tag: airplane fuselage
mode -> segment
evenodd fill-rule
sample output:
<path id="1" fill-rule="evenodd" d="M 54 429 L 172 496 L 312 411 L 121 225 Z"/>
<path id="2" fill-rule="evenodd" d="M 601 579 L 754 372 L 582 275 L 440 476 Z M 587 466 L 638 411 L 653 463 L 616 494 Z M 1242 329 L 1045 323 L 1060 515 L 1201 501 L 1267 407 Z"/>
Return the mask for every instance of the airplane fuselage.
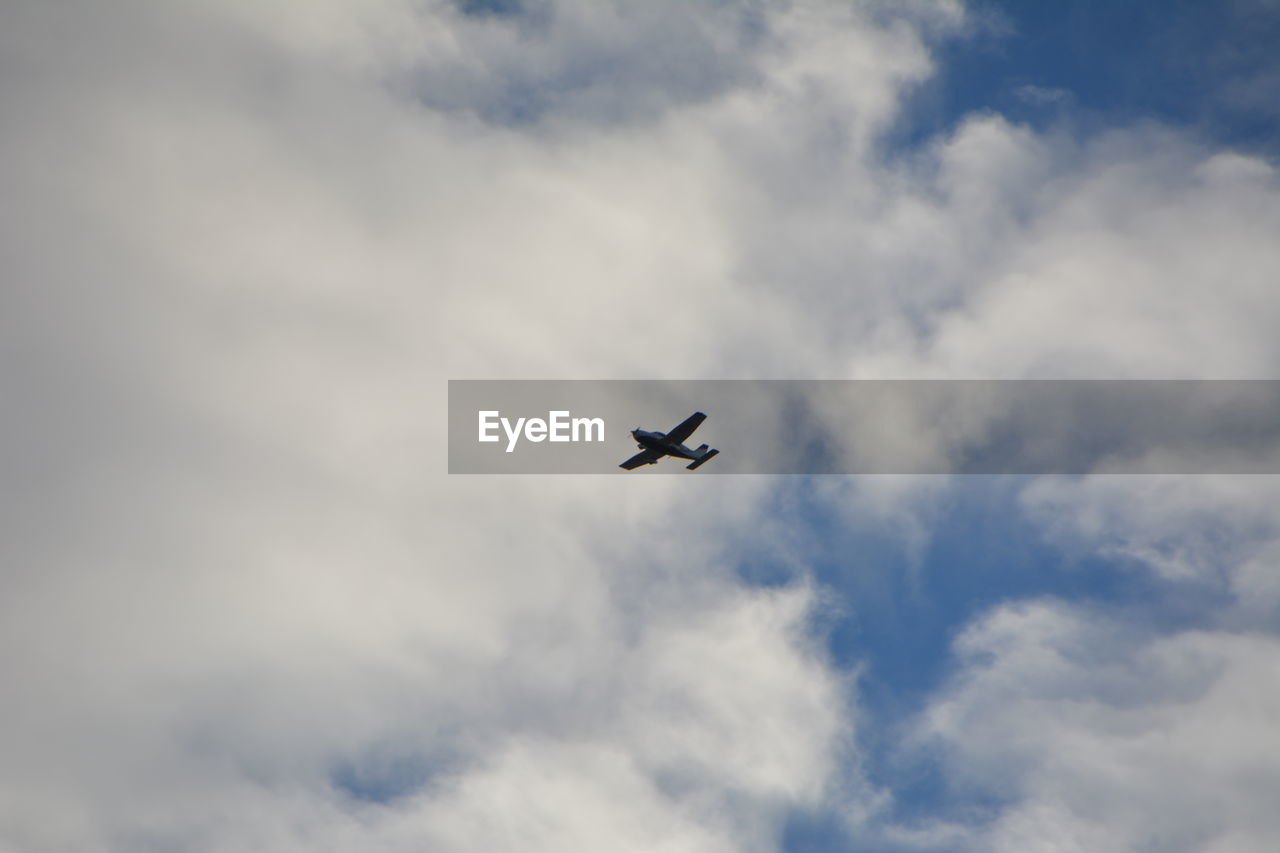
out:
<path id="1" fill-rule="evenodd" d="M 665 433 L 640 429 L 631 430 L 632 437 L 636 439 L 638 448 L 658 452 L 691 460 L 699 458 L 697 452 L 678 442 L 673 442 L 668 440 Z"/>

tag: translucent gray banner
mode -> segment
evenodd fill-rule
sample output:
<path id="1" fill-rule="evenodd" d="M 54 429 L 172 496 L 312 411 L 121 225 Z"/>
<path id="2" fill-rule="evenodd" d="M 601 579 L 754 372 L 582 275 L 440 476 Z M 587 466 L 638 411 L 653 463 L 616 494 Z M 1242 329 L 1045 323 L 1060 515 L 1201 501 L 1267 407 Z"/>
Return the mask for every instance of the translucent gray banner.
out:
<path id="1" fill-rule="evenodd" d="M 853 381 L 684 380 L 450 380 L 449 385 L 449 472 L 455 474 L 741 474 L 1044 474 L 1147 473 L 1156 474 L 1280 474 L 1280 381 L 917 380 Z M 691 459 L 669 456 L 627 472 L 618 465 L 640 452 L 633 428 L 668 433 L 695 411 L 708 416 L 683 443 L 691 451 L 705 443 L 720 453 L 691 472 Z"/>

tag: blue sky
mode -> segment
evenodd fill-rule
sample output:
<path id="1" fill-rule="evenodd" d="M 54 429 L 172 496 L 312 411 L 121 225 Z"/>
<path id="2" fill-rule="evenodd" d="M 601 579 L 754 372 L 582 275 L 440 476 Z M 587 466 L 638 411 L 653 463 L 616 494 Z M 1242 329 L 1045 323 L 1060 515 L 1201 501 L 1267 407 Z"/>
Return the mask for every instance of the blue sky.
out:
<path id="1" fill-rule="evenodd" d="M 937 133 L 973 110 L 991 110 L 1041 128 L 1061 124 L 1080 134 L 1140 121 L 1154 121 L 1185 128 L 1209 142 L 1275 155 L 1278 116 L 1273 104 L 1276 71 L 1272 49 L 1280 27 L 1275 9 L 1264 3 L 1241 2 L 1210 4 L 1188 0 L 1125 3 L 1087 2 L 1067 4 L 986 1 L 968 4 L 975 21 L 973 33 L 943 42 L 936 55 L 942 71 L 926 83 L 908 109 L 903 131 L 910 139 Z"/>
<path id="2" fill-rule="evenodd" d="M 3 204 L 0 394 L 16 402 L 0 448 L 0 675 L 13 699 L 0 707 L 0 846 L 28 853 L 67 850 L 947 851 L 1267 851 L 1279 835 L 1280 495 L 1274 477 L 449 477 L 444 466 L 448 378 L 1278 378 L 1280 179 L 1276 173 L 1280 10 L 1265 0 L 1218 3 L 640 3 L 570 0 L 488 3 L 394 0 L 332 6 L 285 0 L 182 5 L 14 2 L 0 34 Z M 884 421 L 885 438 L 930 444 L 987 425 L 978 409 L 962 424 Z"/>
<path id="3" fill-rule="evenodd" d="M 1018 498 L 1029 478 L 974 476 L 949 480 L 942 495 L 928 503 L 924 541 L 903 535 L 903 530 L 841 517 L 826 500 L 809 497 L 813 484 L 806 479 L 780 489 L 783 520 L 796 525 L 815 578 L 835 594 L 837 602 L 817 625 L 835 662 L 858 671 L 858 695 L 865 722 L 867 777 L 893 791 L 892 815 L 907 822 L 945 815 L 958 820 L 987 820 L 1000 802 L 988 791 L 949 786 L 929 750 L 903 750 L 909 722 L 960 669 L 950 647 L 968 624 L 999 605 L 1024 600 L 1054 599 L 1105 613 L 1159 634 L 1208 627 L 1227 600 L 1215 583 L 1180 589 L 1154 581 L 1135 559 L 1047 540 L 1042 525 L 1028 517 Z M 799 816 L 788 828 L 783 847 L 789 850 L 839 849 L 859 842 L 835 817 L 820 813 Z M 748 560 L 743 572 L 757 583 L 765 569 Z"/>
<path id="4" fill-rule="evenodd" d="M 860 666 L 860 699 L 871 720 L 868 777 L 894 791 L 894 809 L 907 820 L 947 813 L 980 822 L 995 808 L 985 792 L 944 785 L 928 751 L 904 761 L 898 744 L 903 720 L 920 711 L 928 696 L 955 675 L 956 663 L 949 651 L 956 634 L 982 612 L 1008 601 L 1049 597 L 1107 611 L 1162 633 L 1206 626 L 1227 602 L 1215 583 L 1187 592 L 1153 581 L 1135 559 L 1047 541 L 1042 526 L 1028 519 L 1017 497 L 1025 483 L 1018 478 L 971 477 L 950 482 L 942 499 L 931 504 L 925 544 L 903 542 L 899 531 L 860 526 L 836 514 L 821 500 L 806 500 L 809 483 L 783 489 L 785 517 L 799 525 L 813 550 L 812 571 L 848 605 L 823 628 L 830 652 L 844 666 Z M 1155 123 L 1180 129 L 1203 145 L 1254 153 L 1273 161 L 1280 147 L 1280 117 L 1273 100 L 1280 92 L 1280 73 L 1273 52 L 1280 29 L 1280 10 L 1263 4 L 974 2 L 967 5 L 972 21 L 964 33 L 941 41 L 935 52 L 936 72 L 906 97 L 901 117 L 886 137 L 891 158 L 933 143 L 974 113 L 994 113 L 1042 132 L 1082 138 L 1138 124 Z M 858 849 L 857 837 L 828 816 L 806 815 L 789 825 L 783 845 L 787 850 Z"/>

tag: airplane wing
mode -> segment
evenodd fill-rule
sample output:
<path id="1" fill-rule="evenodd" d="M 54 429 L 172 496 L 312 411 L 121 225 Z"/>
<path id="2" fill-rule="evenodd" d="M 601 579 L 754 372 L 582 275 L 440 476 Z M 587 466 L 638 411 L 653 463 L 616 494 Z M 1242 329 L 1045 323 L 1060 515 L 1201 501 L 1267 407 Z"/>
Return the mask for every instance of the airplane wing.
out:
<path id="1" fill-rule="evenodd" d="M 644 465 L 656 463 L 664 454 L 656 451 L 646 449 L 628 459 L 618 466 L 627 470 L 631 470 Z"/>
<path id="2" fill-rule="evenodd" d="M 696 412 L 666 434 L 666 439 L 673 442 L 682 443 L 690 436 L 707 417 L 703 412 Z"/>

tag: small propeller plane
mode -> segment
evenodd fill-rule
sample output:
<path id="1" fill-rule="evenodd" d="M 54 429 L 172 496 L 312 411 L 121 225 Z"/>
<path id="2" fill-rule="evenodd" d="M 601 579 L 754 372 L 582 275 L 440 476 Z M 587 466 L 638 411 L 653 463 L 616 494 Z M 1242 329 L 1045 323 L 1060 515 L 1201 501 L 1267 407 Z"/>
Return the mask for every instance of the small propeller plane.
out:
<path id="1" fill-rule="evenodd" d="M 703 412 L 696 412 L 667 433 L 635 429 L 630 432 L 642 451 L 618 465 L 623 469 L 632 470 L 643 465 L 654 464 L 663 457 L 668 455 L 679 458 L 693 460 L 686 468 L 693 471 L 720 452 L 704 443 L 694 450 L 686 447 L 683 443 L 707 417 Z"/>

